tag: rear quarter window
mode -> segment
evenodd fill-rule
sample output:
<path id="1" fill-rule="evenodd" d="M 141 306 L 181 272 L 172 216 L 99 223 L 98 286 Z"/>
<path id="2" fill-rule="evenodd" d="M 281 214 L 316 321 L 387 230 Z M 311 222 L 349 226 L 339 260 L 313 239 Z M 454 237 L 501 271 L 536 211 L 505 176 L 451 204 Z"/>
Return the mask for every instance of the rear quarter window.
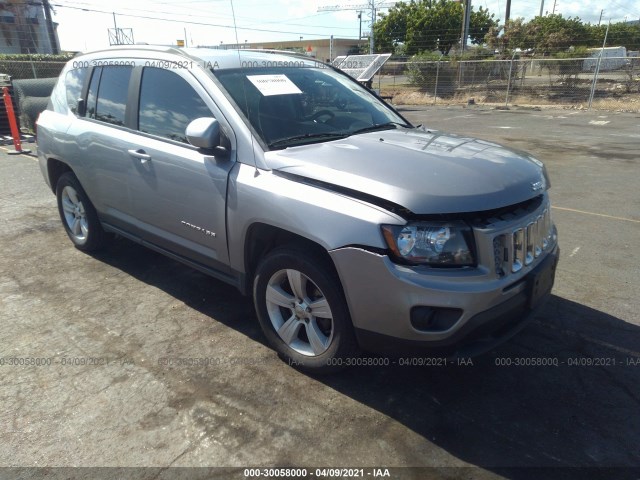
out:
<path id="1" fill-rule="evenodd" d="M 78 115 L 78 100 L 81 99 L 83 86 L 89 69 L 83 68 L 78 68 L 68 71 L 65 77 L 66 97 L 67 104 L 69 109 L 73 114 Z"/>

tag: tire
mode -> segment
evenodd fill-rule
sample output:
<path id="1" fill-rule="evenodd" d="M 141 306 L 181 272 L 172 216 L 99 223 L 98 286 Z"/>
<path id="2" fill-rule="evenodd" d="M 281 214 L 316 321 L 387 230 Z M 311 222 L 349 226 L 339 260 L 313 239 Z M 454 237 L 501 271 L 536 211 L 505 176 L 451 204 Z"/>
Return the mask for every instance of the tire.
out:
<path id="1" fill-rule="evenodd" d="M 311 373 L 330 373 L 344 368 L 347 359 L 359 354 L 348 309 L 338 277 L 326 264 L 322 258 L 311 255 L 300 247 L 279 247 L 268 254 L 259 264 L 254 281 L 253 296 L 258 319 L 266 338 L 282 359 L 298 369 Z"/>
<path id="2" fill-rule="evenodd" d="M 101 225 L 94 207 L 74 173 L 67 172 L 61 175 L 57 183 L 56 190 L 58 209 L 62 223 L 68 236 L 77 248 L 87 252 L 96 251 L 104 247 L 107 237 Z"/>

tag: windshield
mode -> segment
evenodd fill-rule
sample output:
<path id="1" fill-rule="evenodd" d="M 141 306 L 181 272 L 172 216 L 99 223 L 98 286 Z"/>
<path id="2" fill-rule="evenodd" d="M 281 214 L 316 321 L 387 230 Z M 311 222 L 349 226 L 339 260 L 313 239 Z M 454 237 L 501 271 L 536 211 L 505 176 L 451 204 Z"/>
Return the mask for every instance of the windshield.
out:
<path id="1" fill-rule="evenodd" d="M 252 127 L 270 149 L 276 149 L 305 144 L 333 140 L 356 134 L 387 128 L 409 128 L 408 123 L 362 86 L 330 68 L 280 68 L 249 68 L 213 71 Z"/>

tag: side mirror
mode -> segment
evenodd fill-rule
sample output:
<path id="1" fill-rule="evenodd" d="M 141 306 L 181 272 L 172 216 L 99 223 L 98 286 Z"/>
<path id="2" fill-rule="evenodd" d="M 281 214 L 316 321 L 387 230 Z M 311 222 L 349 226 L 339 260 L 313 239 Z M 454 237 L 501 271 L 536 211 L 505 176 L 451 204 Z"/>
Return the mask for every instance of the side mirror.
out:
<path id="1" fill-rule="evenodd" d="M 214 148 L 220 145 L 220 124 L 215 118 L 207 117 L 201 117 L 190 122 L 185 131 L 187 139 L 191 145 L 200 148 L 209 149 Z"/>

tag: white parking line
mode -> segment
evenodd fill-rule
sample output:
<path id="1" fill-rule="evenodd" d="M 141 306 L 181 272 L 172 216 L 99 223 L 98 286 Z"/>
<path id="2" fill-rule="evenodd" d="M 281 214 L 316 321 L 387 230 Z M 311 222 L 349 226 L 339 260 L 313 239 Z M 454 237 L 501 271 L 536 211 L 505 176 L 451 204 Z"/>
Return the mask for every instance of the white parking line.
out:
<path id="1" fill-rule="evenodd" d="M 31 154 L 27 154 L 25 153 L 20 155 L 24 157 L 30 158 L 35 161 L 37 162 L 38 160 L 37 156 L 34 155 L 33 151 L 33 149 Z M 8 152 L 14 150 L 12 149 L 7 148 L 3 147 L 0 147 L 3 150 L 8 153 Z"/>
<path id="2" fill-rule="evenodd" d="M 639 138 L 640 138 L 640 134 L 630 134 L 632 133 L 626 134 L 621 134 L 611 133 L 610 136 L 622 137 Z"/>
<path id="3" fill-rule="evenodd" d="M 442 120 L 446 121 L 451 120 L 459 118 L 471 118 L 477 116 L 474 114 L 468 114 L 464 115 L 462 115 L 446 118 Z"/>
<path id="4" fill-rule="evenodd" d="M 583 211 L 564 207 L 552 206 L 553 210 L 554 209 L 589 215 L 598 216 L 606 218 L 636 223 L 640 223 L 640 220 L 631 219 L 623 217 L 612 216 L 610 215 L 592 212 Z"/>

